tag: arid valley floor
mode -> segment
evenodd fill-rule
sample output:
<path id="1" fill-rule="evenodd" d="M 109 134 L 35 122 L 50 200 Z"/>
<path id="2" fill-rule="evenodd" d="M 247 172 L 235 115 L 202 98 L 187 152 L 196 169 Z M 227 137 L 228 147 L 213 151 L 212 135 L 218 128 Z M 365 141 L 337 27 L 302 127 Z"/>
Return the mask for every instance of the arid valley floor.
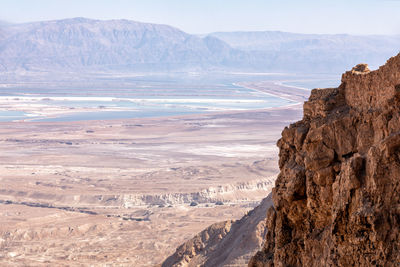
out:
<path id="1" fill-rule="evenodd" d="M 212 223 L 240 218 L 266 196 L 272 187 L 278 169 L 277 164 L 278 150 L 275 144 L 283 128 L 301 117 L 301 104 L 288 107 L 251 111 L 220 113 L 151 119 L 136 119 L 76 122 L 2 122 L 0 130 L 0 261 L 2 266 L 62 266 L 100 264 L 114 264 L 122 266 L 152 266 L 161 262 L 183 242 Z M 292 88 L 292 99 L 299 101 L 309 92 L 302 92 Z M 258 90 L 262 90 L 262 84 L 255 84 Z"/>

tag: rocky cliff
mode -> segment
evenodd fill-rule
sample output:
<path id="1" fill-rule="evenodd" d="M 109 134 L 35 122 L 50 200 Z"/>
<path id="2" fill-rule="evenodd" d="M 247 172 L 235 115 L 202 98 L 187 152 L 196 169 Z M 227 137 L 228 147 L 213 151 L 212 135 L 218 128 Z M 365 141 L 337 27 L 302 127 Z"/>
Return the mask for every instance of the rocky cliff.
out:
<path id="1" fill-rule="evenodd" d="M 343 74 L 339 88 L 313 90 L 309 99 L 304 105 L 304 116 L 302 120 L 285 128 L 279 141 L 280 155 L 279 167 L 281 171 L 277 179 L 273 194 L 274 207 L 268 211 L 267 228 L 269 229 L 263 249 L 254 256 L 248 266 L 398 266 L 400 257 L 400 54 L 391 59 L 376 71 L 370 71 L 364 63 Z"/>
<path id="2" fill-rule="evenodd" d="M 273 203 L 270 195 L 262 201 L 260 205 L 251 211 L 239 220 L 233 222 L 231 221 L 220 222 L 212 225 L 195 236 L 195 237 L 178 247 L 175 253 L 169 257 L 162 263 L 162 267 L 197 266 L 213 267 L 218 266 L 245 266 L 255 252 L 261 248 L 264 241 L 265 233 L 265 221 L 267 210 Z"/>

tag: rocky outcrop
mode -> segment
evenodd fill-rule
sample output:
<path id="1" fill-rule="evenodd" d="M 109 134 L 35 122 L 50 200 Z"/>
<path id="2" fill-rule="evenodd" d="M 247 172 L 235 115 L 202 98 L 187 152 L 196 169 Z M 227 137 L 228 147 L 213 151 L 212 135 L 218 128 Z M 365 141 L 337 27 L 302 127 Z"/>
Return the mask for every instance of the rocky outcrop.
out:
<path id="1" fill-rule="evenodd" d="M 0 203 L 4 202 L 8 202 L 16 204 L 41 206 L 54 208 L 61 207 L 73 209 L 79 209 L 79 207 L 89 207 L 94 205 L 99 206 L 130 208 L 145 206 L 150 206 L 183 205 L 195 202 L 199 204 L 213 204 L 217 202 L 230 203 L 253 203 L 258 204 L 260 199 L 264 197 L 266 191 L 270 192 L 277 175 L 251 181 L 235 183 L 218 186 L 209 187 L 196 192 L 184 192 L 160 194 L 85 194 L 67 195 L 55 194 L 52 192 L 45 193 L 34 191 L 22 191 L 5 188 L 0 188 Z"/>
<path id="2" fill-rule="evenodd" d="M 400 259 L 400 60 L 400 54 L 391 59 L 376 71 L 370 71 L 365 64 L 359 65 L 344 74 L 339 88 L 327 89 L 314 89 L 308 101 L 304 105 L 304 116 L 302 120 L 285 128 L 278 143 L 280 150 L 280 172 L 273 190 L 274 207 L 270 209 L 267 221 L 268 232 L 263 249 L 254 256 L 248 266 L 398 266 Z"/>
<path id="3" fill-rule="evenodd" d="M 273 203 L 270 195 L 262 201 L 260 205 L 246 215 L 241 219 L 235 222 L 227 221 L 214 224 L 195 236 L 195 237 L 178 247 L 175 253 L 166 259 L 162 265 L 163 267 L 180 266 L 208 266 L 212 267 L 219 266 L 245 266 L 253 254 L 262 247 L 265 235 L 265 221 L 267 210 Z"/>
<path id="4" fill-rule="evenodd" d="M 122 199 L 122 205 L 129 208 L 129 207 L 149 205 L 174 205 L 189 204 L 193 202 L 205 204 L 219 202 L 250 202 L 258 203 L 260 199 L 264 197 L 266 191 L 270 192 L 273 186 L 273 183 L 277 175 L 258 180 L 211 187 L 204 189 L 198 192 L 186 193 L 174 193 L 154 195 L 124 195 Z"/>

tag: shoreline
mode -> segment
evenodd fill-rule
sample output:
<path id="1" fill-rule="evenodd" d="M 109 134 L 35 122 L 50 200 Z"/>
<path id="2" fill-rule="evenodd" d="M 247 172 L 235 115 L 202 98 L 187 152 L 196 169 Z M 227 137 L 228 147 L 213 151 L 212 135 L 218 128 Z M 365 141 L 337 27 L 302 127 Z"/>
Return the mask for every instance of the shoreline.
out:
<path id="1" fill-rule="evenodd" d="M 263 81 L 259 82 L 241 82 L 236 84 L 242 87 L 260 92 L 274 96 L 289 101 L 293 101 L 298 103 L 296 104 L 301 104 L 308 99 L 308 98 L 312 90 L 307 90 L 293 86 L 287 86 L 275 81 Z"/>
<path id="2" fill-rule="evenodd" d="M 248 86 L 246 82 L 240 82 L 238 83 L 233 83 L 233 85 L 248 89 L 252 90 L 268 95 L 276 97 L 289 101 L 295 101 L 295 102 L 297 101 L 289 97 L 285 97 L 277 93 L 266 92 L 263 90 L 257 87 L 251 86 L 251 82 Z M 274 84 L 279 86 L 286 87 L 290 87 L 277 83 L 278 82 L 274 82 Z M 296 103 L 294 104 L 298 104 L 300 103 Z M 294 88 L 296 88 L 295 86 Z"/>
<path id="3" fill-rule="evenodd" d="M 307 88 L 303 87 L 296 86 L 285 84 L 285 80 L 284 82 L 275 82 L 275 84 L 281 86 L 290 88 L 294 88 L 303 90 L 311 92 L 311 90 Z"/>
<path id="4" fill-rule="evenodd" d="M 262 88 L 257 83 L 242 82 L 232 83 L 232 85 L 255 91 L 287 101 L 292 102 L 277 106 L 247 109 L 243 108 L 209 107 L 209 109 L 202 110 L 199 106 L 190 107 L 191 104 L 206 102 L 212 103 L 262 103 L 268 101 L 264 99 L 212 99 L 208 98 L 202 99 L 186 98 L 163 98 L 159 99 L 153 98 L 144 98 L 140 99 L 130 98 L 108 97 L 51 97 L 45 96 L 41 97 L 21 96 L 0 96 L 0 105 L 7 105 L 3 111 L 19 111 L 24 112 L 26 117 L 21 119 L 13 119 L 14 116 L 0 116 L 4 118 L 10 117 L 10 121 L 2 121 L 1 123 L 16 123 L 20 122 L 41 123 L 46 123 L 46 121 L 36 121 L 34 120 L 60 119 L 59 121 L 51 121 L 50 123 L 80 122 L 95 121 L 112 121 L 137 119 L 144 120 L 153 119 L 157 120 L 162 119 L 178 118 L 192 116 L 207 116 L 253 112 L 260 112 L 270 110 L 278 110 L 295 107 L 302 104 L 298 98 L 294 98 L 268 87 Z M 64 101 L 88 101 L 109 102 L 128 101 L 134 103 L 152 103 L 157 102 L 166 104 L 183 101 L 190 104 L 186 107 L 190 114 L 171 115 L 161 116 L 163 115 L 136 117 L 129 118 L 101 119 L 96 118 L 90 119 L 69 120 L 65 117 L 63 121 L 62 116 L 78 115 L 82 113 L 136 112 L 141 112 L 141 110 L 133 107 L 107 107 L 103 108 L 99 107 L 75 107 L 53 106 L 47 106 L 43 104 L 37 104 L 33 107 L 29 107 L 31 101 Z M 275 84 L 281 90 L 291 87 Z M 11 108 L 12 105 L 20 105 L 15 109 Z M 181 108 L 185 108 L 184 104 Z"/>
<path id="5" fill-rule="evenodd" d="M 103 122 L 115 122 L 117 123 L 123 121 L 137 121 L 137 120 L 145 122 L 148 121 L 170 120 L 187 119 L 195 119 L 201 117 L 214 116 L 235 115 L 251 113 L 259 113 L 271 111 L 294 110 L 302 109 L 302 103 L 297 102 L 290 104 L 286 105 L 277 107 L 273 107 L 254 109 L 233 110 L 204 112 L 188 114 L 173 115 L 150 117 L 138 117 L 126 118 L 104 119 L 96 119 L 69 121 L 37 121 L 31 120 L 36 118 L 31 116 L 27 119 L 10 121 L 0 121 L 0 125 L 3 124 L 29 123 L 32 124 L 70 124 L 75 123 L 79 124 L 83 123 L 100 121 Z M 95 112 L 123 112 L 125 111 L 134 112 L 134 110 L 100 110 Z M 70 112 L 61 113 L 64 114 L 85 113 L 85 111 L 79 112 L 70 111 Z M 55 117 L 46 117 L 48 120 Z M 87 112 L 94 112 L 92 111 L 86 111 Z"/>

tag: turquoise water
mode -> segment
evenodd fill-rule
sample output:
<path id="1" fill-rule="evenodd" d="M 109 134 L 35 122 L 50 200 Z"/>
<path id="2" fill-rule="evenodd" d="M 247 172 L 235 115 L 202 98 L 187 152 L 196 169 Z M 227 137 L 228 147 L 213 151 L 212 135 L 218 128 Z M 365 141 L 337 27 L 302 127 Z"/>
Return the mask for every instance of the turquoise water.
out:
<path id="1" fill-rule="evenodd" d="M 21 120 L 27 118 L 27 114 L 25 112 L 21 111 L 10 111 L 6 110 L 4 111 L 0 110 L 0 122 L 4 122 L 17 120 Z"/>
<path id="2" fill-rule="evenodd" d="M 47 106 L 64 107 L 70 110 L 79 108 L 92 109 L 94 111 L 86 112 L 78 112 L 61 115 L 54 117 L 39 117 L 29 119 L 32 121 L 69 121 L 92 120 L 120 119 L 158 117 L 183 115 L 236 110 L 248 110 L 282 106 L 291 104 L 295 102 L 268 95 L 264 94 L 257 97 L 253 95 L 243 98 L 234 97 L 232 98 L 211 98 L 203 99 L 200 97 L 183 98 L 175 99 L 171 98 L 155 99 L 134 99 L 130 100 L 122 99 L 115 99 L 110 101 L 72 100 L 39 100 L 38 103 Z M 120 112 L 114 109 L 122 109 Z"/>
<path id="3" fill-rule="evenodd" d="M 94 88 L 84 89 L 24 89 L 5 91 L 0 92 L 0 96 L 13 97 L 8 100 L 16 106 L 23 103 L 28 106 L 33 104 L 42 106 L 42 112 L 30 114 L 18 111 L 0 111 L 0 121 L 28 120 L 33 121 L 71 121 L 139 118 L 172 116 L 227 111 L 260 109 L 283 106 L 293 104 L 294 102 L 257 91 L 230 84 L 200 85 L 190 85 L 186 86 L 176 83 L 163 86 L 127 88 L 107 89 L 98 89 Z M 52 115 L 50 111 L 55 108 L 66 110 L 63 114 Z"/>
<path id="4" fill-rule="evenodd" d="M 105 84 L 92 85 L 85 88 L 75 87 L 71 84 L 59 85 L 52 84 L 48 86 L 27 88 L 23 87 L 4 88 L 0 90 L 0 96 L 20 99 L 11 103 L 15 105 L 26 104 L 35 104 L 43 106 L 42 113 L 33 113 L 34 109 L 25 112 L 15 111 L 0 111 L 0 121 L 28 120 L 33 121 L 75 121 L 158 117 L 228 111 L 261 109 L 295 104 L 294 102 L 257 91 L 234 85 L 239 81 L 248 81 L 285 80 L 285 84 L 309 88 L 313 88 L 317 83 L 319 87 L 329 87 L 333 82 L 324 79 L 308 78 L 292 76 L 242 76 L 238 75 L 212 76 L 208 75 L 199 77 L 186 77 L 179 75 L 172 77 L 168 76 L 148 76 L 140 78 L 125 79 L 121 84 L 111 81 L 114 86 Z M 58 115 L 50 114 L 49 110 L 60 107 L 67 112 Z M 9 104 L 3 109 L 11 109 Z"/>
<path id="5" fill-rule="evenodd" d="M 182 111 L 175 111 L 177 112 L 169 111 L 160 111 L 159 113 L 155 112 L 146 112 L 138 111 L 140 112 L 128 111 L 102 111 L 98 112 L 86 112 L 64 115 L 54 118 L 49 118 L 35 119 L 31 121 L 49 122 L 66 121 L 75 121 L 98 120 L 120 119 L 137 118 L 160 117 L 166 116 L 170 116 L 181 115 L 196 114 L 196 112 Z"/>
<path id="6" fill-rule="evenodd" d="M 40 98 L 29 99 L 30 104 L 39 104 L 44 107 L 43 110 L 61 107 L 69 112 L 57 115 L 49 115 L 27 114 L 21 111 L 0 111 L 0 121 L 13 121 L 18 120 L 41 121 L 72 121 L 95 120 L 141 118 L 183 115 L 228 111 L 239 110 L 251 110 L 282 106 L 291 104 L 295 102 L 264 94 L 252 93 L 245 96 L 230 95 L 225 98 L 220 97 L 210 98 L 205 98 L 194 96 L 176 99 L 172 98 L 132 99 L 133 100 L 119 99 L 108 100 L 109 98 L 103 101 L 95 100 L 75 100 L 71 98 L 63 100 L 49 96 L 46 96 L 47 101 Z M 20 98 L 16 104 L 20 102 L 28 103 L 26 99 Z M 83 108 L 84 112 L 77 111 Z"/>

